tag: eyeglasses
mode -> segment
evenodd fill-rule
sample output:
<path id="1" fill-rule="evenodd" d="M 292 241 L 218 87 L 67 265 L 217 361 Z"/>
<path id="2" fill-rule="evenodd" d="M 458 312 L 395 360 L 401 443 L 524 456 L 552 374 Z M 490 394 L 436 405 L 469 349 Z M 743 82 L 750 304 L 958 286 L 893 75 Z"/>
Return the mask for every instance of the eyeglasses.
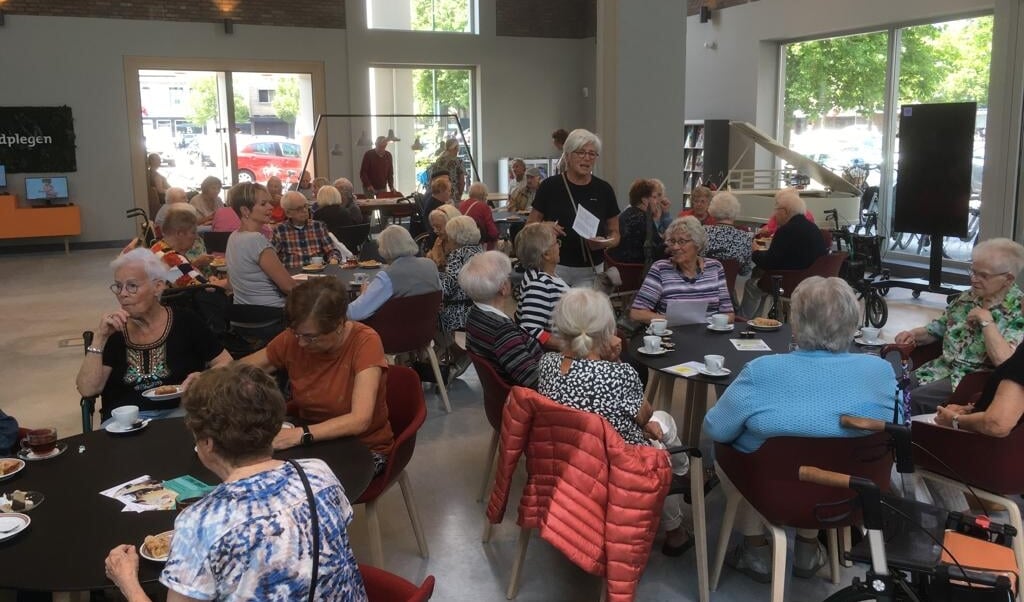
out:
<path id="1" fill-rule="evenodd" d="M 666 239 L 664 242 L 666 247 L 673 246 L 682 246 L 689 243 L 691 243 L 694 241 L 691 239 Z"/>
<path id="2" fill-rule="evenodd" d="M 321 337 L 327 336 L 337 331 L 332 331 L 324 333 L 314 334 L 299 333 L 299 332 L 292 330 L 293 335 L 299 342 L 303 342 L 307 344 L 313 344 L 317 342 Z"/>
<path id="3" fill-rule="evenodd" d="M 572 154 L 579 158 L 584 158 L 595 159 L 599 157 L 599 153 L 594 151 L 577 150 L 572 152 Z"/>
<path id="4" fill-rule="evenodd" d="M 310 205 L 306 204 L 301 206 L 286 210 L 289 211 L 299 211 L 304 212 L 308 210 L 309 210 L 309 206 Z"/>
<path id="5" fill-rule="evenodd" d="M 122 293 L 122 291 L 127 291 L 128 294 L 133 295 L 139 291 L 141 284 L 134 282 L 129 282 L 123 283 L 115 282 L 109 286 L 109 289 L 113 294 L 118 295 Z"/>
<path id="6" fill-rule="evenodd" d="M 973 267 L 969 269 L 969 275 L 971 278 L 975 278 L 986 281 L 997 276 L 1006 275 L 1010 272 L 1005 272 L 989 273 L 976 271 Z"/>

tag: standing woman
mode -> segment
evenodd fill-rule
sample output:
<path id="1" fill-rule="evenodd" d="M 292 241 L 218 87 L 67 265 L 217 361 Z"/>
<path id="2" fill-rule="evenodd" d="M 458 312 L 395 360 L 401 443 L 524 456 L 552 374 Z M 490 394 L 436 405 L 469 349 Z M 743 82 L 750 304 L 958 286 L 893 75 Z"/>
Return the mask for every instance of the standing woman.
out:
<path id="1" fill-rule="evenodd" d="M 149 204 L 150 216 L 155 216 L 161 207 L 166 201 L 166 195 L 169 185 L 167 180 L 158 170 L 161 164 L 161 156 L 156 153 L 150 153 L 147 158 L 147 174 L 149 194 Z"/>
<path id="2" fill-rule="evenodd" d="M 603 271 L 604 251 L 619 245 L 619 210 L 613 188 L 605 181 L 593 175 L 593 169 L 600 154 L 601 142 L 596 135 L 584 129 L 576 129 L 569 134 L 564 144 L 562 160 L 566 164 L 565 172 L 559 176 L 545 179 L 538 188 L 528 223 L 547 221 L 552 222 L 563 241 L 557 273 L 570 286 L 593 286 L 597 273 Z M 584 240 L 573 228 L 580 207 L 598 219 L 597 238 Z"/>
<path id="3" fill-rule="evenodd" d="M 456 201 L 460 201 L 463 193 L 467 187 L 467 173 L 461 159 L 458 157 L 459 145 L 458 140 L 451 138 L 445 142 L 445 149 L 435 162 L 431 169 L 432 174 L 436 172 L 444 171 L 448 173 L 451 180 L 451 190 L 453 194 L 452 198 Z"/>

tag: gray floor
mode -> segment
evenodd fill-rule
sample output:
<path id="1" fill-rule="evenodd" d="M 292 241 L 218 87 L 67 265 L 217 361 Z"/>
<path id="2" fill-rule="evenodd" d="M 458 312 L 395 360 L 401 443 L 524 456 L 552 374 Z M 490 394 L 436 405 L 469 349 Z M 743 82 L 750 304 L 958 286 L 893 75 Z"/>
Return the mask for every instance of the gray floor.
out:
<path id="1" fill-rule="evenodd" d="M 419 435 L 416 453 L 408 469 L 430 550 L 430 559 L 420 559 L 399 490 L 394 489 L 383 497 L 381 511 L 387 569 L 415 582 L 432 573 L 437 579 L 434 600 L 455 601 L 503 601 L 519 530 L 515 524 L 518 496 L 512 496 L 505 522 L 496 529 L 490 545 L 481 545 L 484 505 L 476 502 L 491 432 L 482 408 L 480 386 L 471 368 L 450 390 L 453 412 L 445 415 L 438 397 L 427 393 L 429 417 Z M 107 288 L 112 278 L 107 267 L 115 252 L 108 250 L 0 257 L 0 280 L 5 286 L 0 302 L 0 381 L 4 384 L 0 407 L 27 425 L 55 425 L 63 437 L 81 432 L 74 378 L 81 360 L 81 331 L 95 328 L 101 313 L 116 306 Z M 585 601 L 599 598 L 599 579 L 584 573 L 536 536 L 530 543 L 519 601 Z M 677 559 L 660 555 L 660 536 L 639 587 L 638 601 L 697 600 L 694 552 Z M 921 324 L 940 311 L 945 299 L 928 293 L 913 301 L 908 292 L 894 290 L 890 295 L 891 318 L 882 336 L 890 339 L 900 329 Z M 767 600 L 769 588 L 726 568 L 714 600 Z M 821 600 L 835 588 L 825 577 L 787 580 L 787 600 Z M 361 507 L 350 529 L 356 556 L 365 560 L 370 554 Z M 710 553 L 715 549 L 722 499 L 716 491 L 708 499 Z M 842 580 L 846 584 L 863 568 L 844 569 Z M 512 489 L 521 490 L 523 474 Z M 101 563 L 102 558 L 76 560 Z M 677 401 L 674 413 L 680 415 L 681 406 Z"/>

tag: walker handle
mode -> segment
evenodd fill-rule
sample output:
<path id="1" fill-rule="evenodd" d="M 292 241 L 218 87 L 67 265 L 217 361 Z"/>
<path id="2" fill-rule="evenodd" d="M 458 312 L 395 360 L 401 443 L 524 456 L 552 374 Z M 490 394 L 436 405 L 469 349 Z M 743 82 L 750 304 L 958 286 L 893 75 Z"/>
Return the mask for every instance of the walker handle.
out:
<path id="1" fill-rule="evenodd" d="M 840 417 L 840 423 L 842 427 L 850 429 L 857 429 L 878 432 L 885 432 L 887 422 L 877 419 L 867 418 L 844 415 Z"/>
<path id="2" fill-rule="evenodd" d="M 801 466 L 799 469 L 799 480 L 803 482 L 815 483 L 820 485 L 841 488 L 851 488 L 851 475 L 825 470 L 811 466 Z"/>

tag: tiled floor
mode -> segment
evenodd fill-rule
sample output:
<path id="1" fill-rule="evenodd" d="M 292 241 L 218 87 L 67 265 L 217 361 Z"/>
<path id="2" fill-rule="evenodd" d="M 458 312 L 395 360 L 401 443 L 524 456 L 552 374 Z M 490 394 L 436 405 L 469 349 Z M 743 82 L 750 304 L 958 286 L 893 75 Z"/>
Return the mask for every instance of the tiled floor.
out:
<path id="1" fill-rule="evenodd" d="M 419 436 L 416 453 L 408 469 L 430 550 L 430 559 L 420 559 L 399 491 L 395 490 L 384 496 L 381 506 L 386 562 L 385 568 L 416 582 L 431 573 L 437 577 L 436 601 L 492 601 L 503 600 L 519 531 L 515 524 L 517 497 L 513 497 L 505 522 L 496 529 L 490 545 L 481 545 L 484 506 L 476 501 L 491 433 L 483 411 L 479 383 L 471 370 L 449 389 L 454 412 L 445 415 L 438 398 L 428 393 L 429 417 Z M 95 327 L 102 312 L 116 305 L 107 287 L 112 277 L 106 264 L 113 258 L 113 250 L 0 257 L 0 282 L 6 283 L 0 302 L 0 407 L 27 425 L 55 425 L 63 436 L 80 432 L 79 405 L 73 381 L 82 357 L 80 332 Z M 530 542 L 519 601 L 582 601 L 598 599 L 599 580 L 582 572 L 536 536 Z M 691 552 L 680 558 L 667 558 L 658 553 L 659 540 L 639 587 L 638 601 L 696 600 L 695 555 Z M 942 310 L 944 297 L 926 294 L 913 301 L 908 291 L 893 290 L 890 295 L 890 320 L 882 335 L 890 339 L 898 330 L 921 324 Z M 768 588 L 726 569 L 714 600 L 767 600 Z M 825 578 L 788 579 L 788 600 L 821 600 L 835 588 Z M 350 530 L 356 555 L 365 560 L 370 552 L 361 508 Z M 715 550 L 722 499 L 717 491 L 708 498 L 710 551 Z M 857 567 L 842 571 L 844 584 L 864 569 Z M 103 562 L 102 558 L 82 559 L 78 562 Z"/>

